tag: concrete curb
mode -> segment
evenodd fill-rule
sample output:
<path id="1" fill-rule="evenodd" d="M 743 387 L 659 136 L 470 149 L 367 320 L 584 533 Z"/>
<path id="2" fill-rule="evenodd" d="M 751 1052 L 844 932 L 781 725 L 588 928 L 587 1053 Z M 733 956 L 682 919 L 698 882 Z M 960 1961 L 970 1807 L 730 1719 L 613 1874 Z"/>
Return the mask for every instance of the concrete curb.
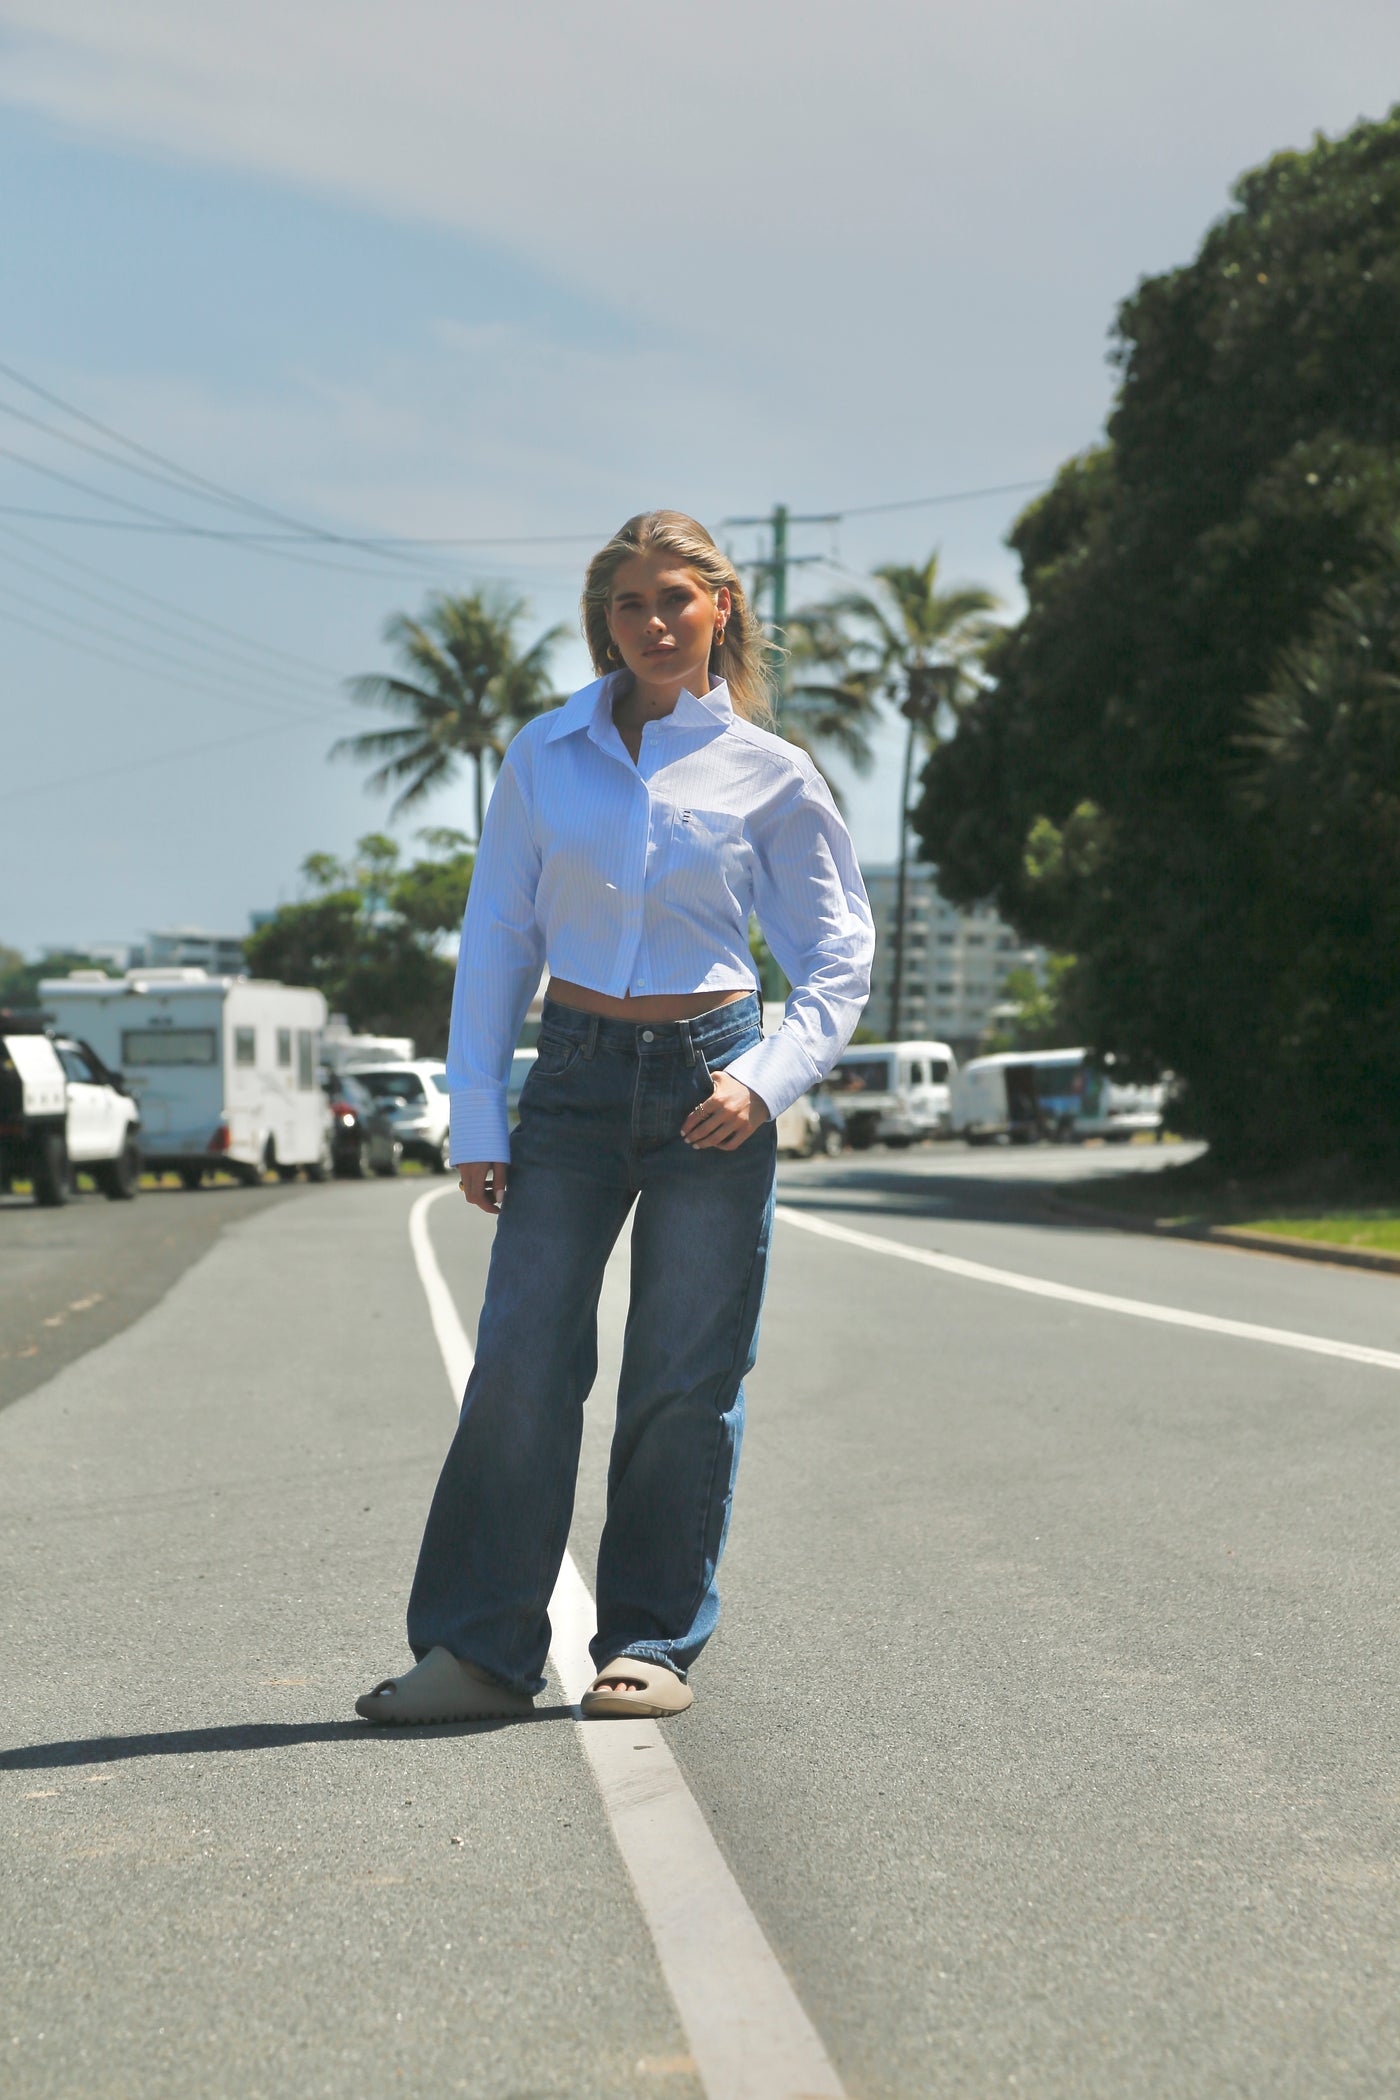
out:
<path id="1" fill-rule="evenodd" d="M 1388 1274 L 1400 1275 L 1400 1254 L 1252 1231 L 1237 1227 L 1180 1225 L 1141 1218 L 1104 1207 L 1046 1197 L 1046 1207 L 1057 1217 L 1157 1237 L 1167 1237 Z"/>

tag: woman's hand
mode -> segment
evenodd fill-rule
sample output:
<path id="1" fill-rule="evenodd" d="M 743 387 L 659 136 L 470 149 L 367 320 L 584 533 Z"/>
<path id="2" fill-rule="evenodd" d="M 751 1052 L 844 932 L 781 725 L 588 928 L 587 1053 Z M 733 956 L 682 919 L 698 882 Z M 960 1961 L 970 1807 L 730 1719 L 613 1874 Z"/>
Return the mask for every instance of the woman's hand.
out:
<path id="1" fill-rule="evenodd" d="M 711 1096 L 694 1110 L 683 1125 L 681 1135 L 692 1148 L 736 1150 L 764 1123 L 770 1119 L 768 1107 L 756 1093 L 723 1071 L 713 1074 Z"/>
<path id="2" fill-rule="evenodd" d="M 506 1192 L 509 1168 L 505 1162 L 469 1162 L 458 1165 L 460 1189 L 469 1203 L 493 1216 L 498 1215 Z"/>

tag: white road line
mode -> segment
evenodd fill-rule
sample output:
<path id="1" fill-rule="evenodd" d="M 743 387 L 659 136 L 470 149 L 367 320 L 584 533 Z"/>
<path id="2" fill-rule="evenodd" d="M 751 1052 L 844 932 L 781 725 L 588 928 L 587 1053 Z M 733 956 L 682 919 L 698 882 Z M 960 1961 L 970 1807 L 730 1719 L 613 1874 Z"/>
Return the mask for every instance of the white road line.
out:
<path id="1" fill-rule="evenodd" d="M 832 1223 L 779 1204 L 775 1214 L 789 1225 L 828 1239 L 897 1258 L 964 1279 L 1176 1327 L 1188 1328 L 1399 1371 L 1400 1353 L 1132 1299 L 1066 1285 L 915 1247 L 900 1241 Z"/>
<path id="2" fill-rule="evenodd" d="M 842 2100 L 845 2089 L 721 1853 L 656 1723 L 579 1722 L 576 1730 L 598 1786 L 619 1852 L 627 1868 L 708 2100 Z M 459 1408 L 473 1353 L 429 1239 L 427 1212 L 433 1203 L 456 1189 L 447 1184 L 420 1196 L 410 1215 L 410 1239 L 455 1406 Z M 566 1555 L 550 1605 L 553 1639 L 551 1658 L 569 1699 L 575 1706 L 595 1672 L 587 1646 L 597 1626 L 592 1598 L 572 1558 Z"/>

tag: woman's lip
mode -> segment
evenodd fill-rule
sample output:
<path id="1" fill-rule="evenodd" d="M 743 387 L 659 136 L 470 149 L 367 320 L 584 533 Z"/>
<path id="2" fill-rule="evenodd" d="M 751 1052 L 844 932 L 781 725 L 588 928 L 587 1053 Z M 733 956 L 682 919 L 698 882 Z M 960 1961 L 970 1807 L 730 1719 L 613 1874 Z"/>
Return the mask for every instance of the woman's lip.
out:
<path id="1" fill-rule="evenodd" d="M 646 645 L 643 651 L 644 655 L 673 653 L 674 645 L 668 644 Z"/>

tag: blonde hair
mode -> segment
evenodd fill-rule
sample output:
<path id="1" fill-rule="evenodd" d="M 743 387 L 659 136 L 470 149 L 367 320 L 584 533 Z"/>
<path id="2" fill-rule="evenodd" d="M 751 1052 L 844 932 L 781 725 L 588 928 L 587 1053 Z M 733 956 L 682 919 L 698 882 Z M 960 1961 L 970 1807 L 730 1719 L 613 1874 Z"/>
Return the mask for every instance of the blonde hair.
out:
<path id="1" fill-rule="evenodd" d="M 629 518 L 588 565 L 581 602 L 582 625 L 595 670 L 603 674 L 618 668 L 606 617 L 618 570 L 628 559 L 653 552 L 668 552 L 696 572 L 713 595 L 726 585 L 732 598 L 722 646 L 711 645 L 709 668 L 712 677 L 725 679 L 736 713 L 765 726 L 772 726 L 770 665 L 773 649 L 754 614 L 734 565 L 697 521 L 677 511 L 659 510 Z"/>

